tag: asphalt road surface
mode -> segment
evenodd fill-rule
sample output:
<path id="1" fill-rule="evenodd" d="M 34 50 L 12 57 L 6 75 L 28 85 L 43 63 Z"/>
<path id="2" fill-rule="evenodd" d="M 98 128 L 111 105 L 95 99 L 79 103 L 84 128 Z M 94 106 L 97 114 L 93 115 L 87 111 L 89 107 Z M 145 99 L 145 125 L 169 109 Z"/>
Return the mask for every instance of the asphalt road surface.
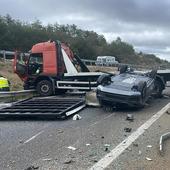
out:
<path id="1" fill-rule="evenodd" d="M 0 169 L 5 170 L 22 170 L 26 169 L 29 170 L 33 169 L 46 170 L 84 170 L 93 167 L 106 155 L 120 144 L 124 140 L 139 128 L 143 124 L 167 104 L 170 100 L 169 96 L 159 99 L 150 100 L 144 109 L 139 110 L 135 110 L 127 108 L 120 110 L 104 110 L 101 108 L 86 108 L 79 113 L 82 118 L 81 120 L 73 121 L 72 118 L 65 120 L 48 120 L 30 119 L 24 120 L 20 119 L 12 120 L 4 120 L 0 121 Z M 163 169 L 167 170 L 170 165 L 168 161 L 170 158 L 170 146 L 167 141 L 165 156 L 161 157 L 158 152 L 159 146 L 158 142 L 161 134 L 170 130 L 170 123 L 169 125 L 170 115 L 164 114 L 154 123 L 138 138 L 128 147 L 112 162 L 105 169 L 129 170 L 133 169 L 137 170 L 154 169 Z M 134 115 L 134 122 L 127 121 L 126 116 L 130 113 Z M 124 128 L 131 128 L 131 132 L 125 132 Z M 169 89 L 164 94 L 169 95 Z M 147 157 L 151 159 L 150 161 L 145 158 Z M 150 149 L 147 145 L 151 145 Z M 71 149 L 67 148 L 71 145 Z"/>

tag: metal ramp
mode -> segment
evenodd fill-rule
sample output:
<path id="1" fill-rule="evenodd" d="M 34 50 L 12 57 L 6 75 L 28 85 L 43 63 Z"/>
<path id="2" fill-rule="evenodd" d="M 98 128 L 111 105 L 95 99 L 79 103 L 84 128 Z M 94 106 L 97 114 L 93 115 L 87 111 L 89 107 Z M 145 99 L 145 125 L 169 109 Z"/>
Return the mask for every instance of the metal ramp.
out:
<path id="1" fill-rule="evenodd" d="M 0 116 L 2 117 L 22 116 L 28 117 L 33 116 L 49 117 L 60 118 L 65 118 L 77 112 L 85 107 L 85 99 L 83 98 L 66 98 L 60 97 L 53 96 L 49 97 L 37 97 L 14 103 L 12 106 L 10 106 L 0 109 Z"/>

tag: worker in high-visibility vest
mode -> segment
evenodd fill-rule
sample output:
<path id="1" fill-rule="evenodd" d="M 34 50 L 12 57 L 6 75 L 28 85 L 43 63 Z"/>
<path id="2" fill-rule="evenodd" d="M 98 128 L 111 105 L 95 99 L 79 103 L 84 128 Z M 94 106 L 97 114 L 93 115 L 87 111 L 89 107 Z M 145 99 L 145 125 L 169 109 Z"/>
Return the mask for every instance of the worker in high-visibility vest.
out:
<path id="1" fill-rule="evenodd" d="M 0 91 L 10 91 L 10 82 L 8 81 L 9 80 L 0 75 Z"/>

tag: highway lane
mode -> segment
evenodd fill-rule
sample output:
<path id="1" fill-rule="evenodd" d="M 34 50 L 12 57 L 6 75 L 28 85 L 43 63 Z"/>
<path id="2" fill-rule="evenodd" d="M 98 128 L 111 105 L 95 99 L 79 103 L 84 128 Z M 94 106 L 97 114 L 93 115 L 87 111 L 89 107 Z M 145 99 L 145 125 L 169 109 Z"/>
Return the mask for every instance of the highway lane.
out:
<path id="1" fill-rule="evenodd" d="M 18 120 L 10 121 L 6 120 L 0 122 L 0 153 L 1 157 L 0 162 L 0 169 L 25 169 L 30 166 L 33 165 L 39 166 L 39 169 L 86 169 L 90 167 L 103 156 L 107 153 L 104 146 L 106 144 L 110 144 L 109 150 L 117 145 L 131 133 L 124 132 L 124 128 L 127 127 L 132 128 L 132 132 L 142 124 L 161 108 L 169 102 L 169 98 L 163 98 L 161 99 L 151 100 L 149 104 L 142 110 L 123 110 L 108 112 L 105 111 L 100 108 L 87 108 L 80 112 L 82 119 L 78 121 L 74 121 L 70 119 L 64 121 L 60 121 L 22 120 Z M 133 113 L 135 118 L 134 122 L 125 121 L 127 113 Z M 77 149 L 74 151 L 67 148 L 68 146 L 72 146 Z M 68 165 L 64 162 L 68 160 L 73 160 Z M 88 146 L 85 144 L 91 144 Z"/>

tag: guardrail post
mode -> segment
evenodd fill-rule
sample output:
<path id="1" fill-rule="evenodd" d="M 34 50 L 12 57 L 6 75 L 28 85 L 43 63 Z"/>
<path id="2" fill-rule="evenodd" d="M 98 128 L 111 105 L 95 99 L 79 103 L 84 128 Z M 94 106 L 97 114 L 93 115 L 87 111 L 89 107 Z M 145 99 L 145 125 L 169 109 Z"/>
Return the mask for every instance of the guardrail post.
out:
<path id="1" fill-rule="evenodd" d="M 3 59 L 5 63 L 6 60 L 6 53 L 4 49 L 3 54 Z"/>

